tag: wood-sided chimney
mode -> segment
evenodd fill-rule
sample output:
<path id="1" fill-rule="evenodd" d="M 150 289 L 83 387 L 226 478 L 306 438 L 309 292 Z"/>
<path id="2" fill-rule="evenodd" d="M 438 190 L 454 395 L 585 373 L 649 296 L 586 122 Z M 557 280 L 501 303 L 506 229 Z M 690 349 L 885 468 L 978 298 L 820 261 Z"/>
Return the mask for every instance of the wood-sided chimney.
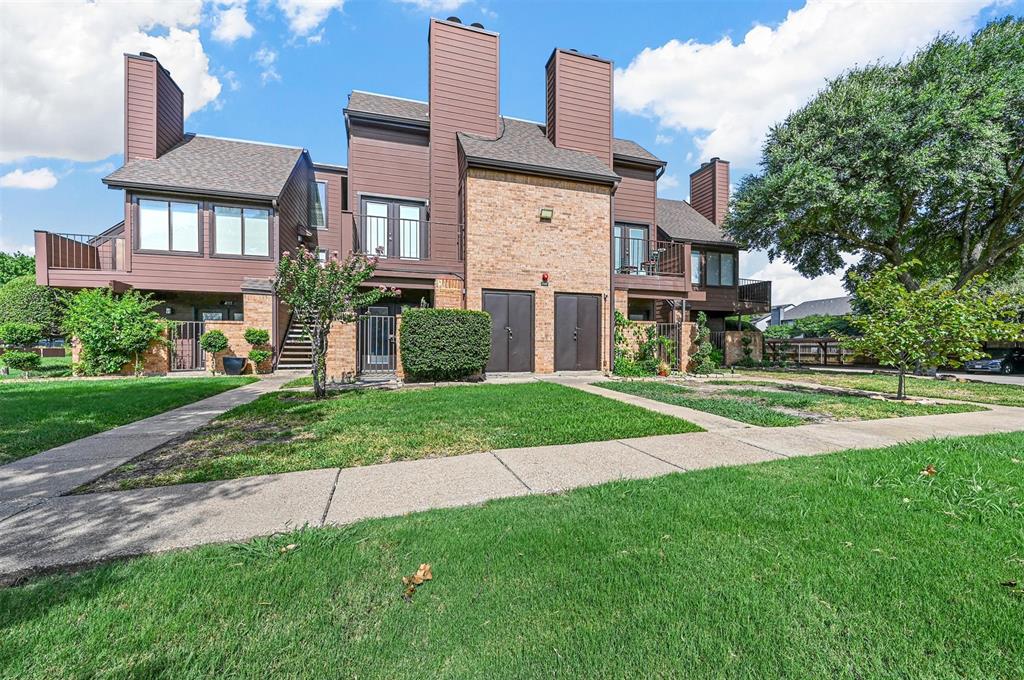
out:
<path id="1" fill-rule="evenodd" d="M 125 145 L 124 149 L 125 163 L 135 159 L 155 159 L 182 141 L 184 134 L 183 92 L 154 55 L 143 52 L 138 54 L 125 54 Z"/>
<path id="2" fill-rule="evenodd" d="M 591 153 L 612 168 L 613 104 L 613 62 L 594 56 L 583 55 L 574 50 L 554 49 L 546 65 L 546 129 L 549 140 L 557 147 Z"/>
<path id="3" fill-rule="evenodd" d="M 717 225 L 723 224 L 727 213 L 729 194 L 729 162 L 713 157 L 690 175 L 690 205 L 709 220 Z"/>

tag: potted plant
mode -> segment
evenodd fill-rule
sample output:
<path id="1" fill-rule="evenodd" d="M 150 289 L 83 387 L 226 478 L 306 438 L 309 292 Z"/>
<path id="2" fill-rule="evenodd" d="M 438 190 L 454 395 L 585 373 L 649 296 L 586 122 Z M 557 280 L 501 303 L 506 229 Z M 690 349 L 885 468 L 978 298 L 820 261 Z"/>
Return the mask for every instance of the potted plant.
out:
<path id="1" fill-rule="evenodd" d="M 270 335 L 268 330 L 257 328 L 248 328 L 243 335 L 247 343 L 254 348 L 248 353 L 248 357 L 253 366 L 254 373 L 264 373 L 269 372 L 267 364 L 273 356 L 269 346 Z"/>
<path id="2" fill-rule="evenodd" d="M 669 377 L 671 370 L 671 368 L 667 362 L 663 360 L 664 361 L 659 362 L 657 369 L 657 375 L 661 377 Z"/>
<path id="3" fill-rule="evenodd" d="M 216 373 L 216 365 L 217 355 L 227 351 L 229 344 L 227 337 L 222 331 L 214 329 L 203 333 L 200 339 L 200 345 L 203 350 L 211 354 L 214 359 L 213 372 Z M 222 361 L 225 373 L 229 375 L 240 375 L 245 366 L 245 358 L 241 357 L 223 357 Z"/>

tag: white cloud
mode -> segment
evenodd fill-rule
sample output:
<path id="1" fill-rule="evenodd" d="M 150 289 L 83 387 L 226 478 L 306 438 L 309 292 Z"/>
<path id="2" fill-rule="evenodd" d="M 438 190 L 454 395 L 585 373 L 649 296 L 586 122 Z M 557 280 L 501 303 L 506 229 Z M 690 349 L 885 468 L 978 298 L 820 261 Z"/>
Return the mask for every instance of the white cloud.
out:
<path id="1" fill-rule="evenodd" d="M 0 177 L 0 188 L 7 188 L 37 190 L 44 190 L 53 188 L 57 183 L 57 177 L 50 169 L 45 167 L 25 172 L 20 169 L 16 169 Z"/>
<path id="2" fill-rule="evenodd" d="M 675 189 L 681 186 L 678 177 L 672 174 L 664 174 L 658 181 L 657 187 L 659 191 L 662 189 Z"/>
<path id="3" fill-rule="evenodd" d="M 465 4 L 467 4 L 468 0 L 396 0 L 402 4 L 411 5 L 419 9 L 429 12 L 437 12 L 452 11 L 457 9 Z M 484 10 L 485 15 L 487 10 Z"/>
<path id="4" fill-rule="evenodd" d="M 666 145 L 670 144 L 674 141 L 674 137 L 670 135 L 657 134 L 655 138 L 655 143 L 661 145 Z"/>
<path id="5" fill-rule="evenodd" d="M 278 56 L 277 52 L 264 46 L 252 55 L 252 60 L 256 62 L 262 69 L 260 76 L 261 80 L 264 85 L 269 82 L 280 81 L 281 77 L 276 68 L 276 63 Z"/>
<path id="6" fill-rule="evenodd" d="M 247 18 L 246 0 L 236 1 L 227 3 L 218 3 L 215 11 L 214 26 L 212 33 L 213 38 L 227 44 L 233 44 L 236 40 L 250 38 L 254 33 L 254 28 Z"/>
<path id="7" fill-rule="evenodd" d="M 89 172 L 97 174 L 108 174 L 112 172 L 115 168 L 114 163 L 108 161 L 88 168 Z"/>
<path id="8" fill-rule="evenodd" d="M 756 164 L 763 138 L 769 126 L 803 104 L 831 78 L 853 66 L 880 60 L 893 60 L 910 54 L 942 31 L 970 32 L 980 10 L 998 0 L 962 0 L 958 2 L 874 2 L 870 0 L 809 0 L 803 8 L 791 12 L 777 27 L 755 26 L 736 44 L 729 36 L 712 43 L 670 41 L 659 47 L 644 49 L 627 67 L 616 69 L 615 90 L 617 108 L 655 118 L 662 127 L 690 133 L 703 158 L 721 156 L 744 168 Z"/>
<path id="9" fill-rule="evenodd" d="M 313 34 L 334 10 L 342 10 L 345 0 L 277 0 L 277 4 L 286 17 L 291 31 L 298 36 L 305 37 Z"/>
<path id="10" fill-rule="evenodd" d="M 0 252 L 13 253 L 19 252 L 30 256 L 35 254 L 34 244 L 20 244 L 14 241 L 9 240 L 0 233 Z"/>
<path id="11" fill-rule="evenodd" d="M 844 296 L 848 294 L 843 285 L 843 275 L 845 270 L 841 270 L 836 273 L 811 279 L 802 276 L 792 266 L 780 259 L 772 261 L 748 277 L 757 280 L 770 280 L 772 284 L 772 304 L 798 304 L 804 301 Z M 859 261 L 859 257 L 846 256 L 844 259 L 849 267 Z"/>
<path id="12" fill-rule="evenodd" d="M 227 84 L 230 91 L 238 91 L 241 87 L 241 83 L 236 74 L 232 69 L 223 74 L 224 79 Z"/>
<path id="13" fill-rule="evenodd" d="M 97 161 L 123 150 L 123 53 L 145 51 L 156 54 L 185 93 L 185 116 L 214 101 L 222 90 L 219 80 L 210 74 L 208 59 L 196 28 L 201 18 L 201 1 L 181 2 L 106 2 L 84 3 L 51 2 L 21 3 L 0 2 L 0 41 L 3 56 L 0 69 L 0 162 L 11 162 L 30 156 L 65 158 L 80 161 Z"/>

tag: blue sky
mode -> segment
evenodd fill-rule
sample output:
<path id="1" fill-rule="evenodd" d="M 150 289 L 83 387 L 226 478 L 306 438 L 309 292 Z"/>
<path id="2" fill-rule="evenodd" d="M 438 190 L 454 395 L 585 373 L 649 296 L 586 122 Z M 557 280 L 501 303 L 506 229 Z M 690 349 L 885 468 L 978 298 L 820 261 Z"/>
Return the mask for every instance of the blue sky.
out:
<path id="1" fill-rule="evenodd" d="M 940 31 L 968 32 L 995 16 L 1021 12 L 1024 2 L 874 3 L 861 0 L 826 2 L 500 2 L 492 0 L 305 0 L 196 2 L 112 6 L 38 3 L 0 6 L 0 183 L 0 250 L 23 249 L 32 243 L 32 229 L 94 234 L 120 219 L 120 193 L 105 189 L 99 178 L 120 164 L 121 52 L 152 50 L 183 84 L 189 108 L 203 104 L 185 120 L 188 131 L 307 147 L 317 162 L 347 163 L 342 110 L 353 88 L 425 100 L 427 87 L 426 36 L 428 17 L 455 14 L 467 22 L 479 21 L 501 34 L 501 105 L 504 114 L 542 121 L 544 114 L 544 64 L 553 46 L 570 48 L 612 59 L 616 65 L 616 135 L 637 140 L 671 164 L 660 189 L 664 197 L 687 198 L 687 173 L 713 154 L 733 161 L 733 183 L 755 167 L 760 137 L 770 123 L 804 101 L 831 76 L 857 63 L 905 56 Z M 756 252 L 743 259 L 742 274 L 786 279 L 785 296 L 793 300 L 837 292 L 837 276 L 813 283 L 798 279 L 784 263 L 771 264 Z"/>

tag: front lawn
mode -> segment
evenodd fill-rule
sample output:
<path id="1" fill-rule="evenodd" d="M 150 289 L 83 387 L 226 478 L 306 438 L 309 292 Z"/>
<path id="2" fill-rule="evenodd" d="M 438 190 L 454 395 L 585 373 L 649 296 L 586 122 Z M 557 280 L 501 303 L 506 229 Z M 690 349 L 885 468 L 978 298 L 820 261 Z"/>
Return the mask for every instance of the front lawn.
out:
<path id="1" fill-rule="evenodd" d="M 225 378 L 153 378 L 131 379 L 29 381 L 7 380 L 0 384 L 0 465 L 78 439 L 172 409 L 254 381 L 251 377 Z"/>
<path id="2" fill-rule="evenodd" d="M 72 359 L 70 355 L 62 357 L 42 357 L 39 370 L 32 371 L 28 377 L 35 378 L 62 377 L 67 377 L 71 375 L 72 371 Z M 8 380 L 26 377 L 23 371 L 11 368 L 7 376 L 0 374 L 0 380 Z"/>
<path id="3" fill-rule="evenodd" d="M 0 591 L 0 653 L 8 677 L 43 678 L 76 676 L 454 678 L 522 677 L 1017 678 L 1024 676 L 1024 488 L 1024 433 L 944 440 L 614 483 L 563 494 L 500 500 L 477 507 L 433 511 L 334 529 L 308 530 L 234 546 L 216 546 L 121 562 Z M 414 573 L 422 562 L 432 564 L 433 577 L 406 602 L 400 577 Z"/>
<path id="4" fill-rule="evenodd" d="M 112 472 L 84 488 L 91 491 L 197 482 L 309 469 L 356 466 L 492 450 L 701 431 L 695 424 L 549 382 L 505 385 L 474 385 L 394 390 L 351 390 L 317 402 L 309 393 L 276 392 L 228 412 L 185 441 L 151 452 Z"/>
<path id="5" fill-rule="evenodd" d="M 1020 407 L 1024 407 L 1024 387 L 1016 385 L 976 382 L 958 382 L 908 376 L 906 380 L 906 393 L 911 396 L 946 399 Z M 740 374 L 745 377 L 761 377 L 810 383 L 827 386 L 887 393 L 894 395 L 897 390 L 897 377 L 882 374 L 850 373 L 817 371 L 809 372 L 754 371 L 744 370 Z"/>
<path id="6" fill-rule="evenodd" d="M 961 404 L 930 404 L 902 403 L 857 396 L 834 395 L 795 388 L 782 388 L 769 382 L 757 383 L 718 380 L 692 387 L 652 381 L 611 381 L 596 383 L 600 387 L 706 412 L 757 426 L 770 427 L 792 426 L 817 422 L 847 420 L 866 420 L 899 417 L 944 414 L 984 410 L 984 407 Z"/>

